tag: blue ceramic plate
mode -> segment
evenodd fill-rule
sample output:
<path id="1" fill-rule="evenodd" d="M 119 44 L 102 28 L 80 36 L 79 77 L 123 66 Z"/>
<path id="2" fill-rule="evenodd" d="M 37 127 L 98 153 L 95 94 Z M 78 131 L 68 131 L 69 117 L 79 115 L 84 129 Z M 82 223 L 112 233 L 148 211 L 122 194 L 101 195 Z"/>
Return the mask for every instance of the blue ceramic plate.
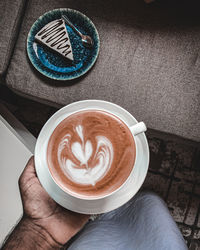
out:
<path id="1" fill-rule="evenodd" d="M 53 79 L 60 80 L 69 80 L 74 79 L 81 76 L 87 72 L 94 64 L 97 58 L 99 51 L 100 42 L 98 33 L 94 25 L 88 17 L 81 13 L 75 10 L 69 9 L 55 9 L 55 10 L 48 12 L 43 15 L 34 23 L 29 32 L 27 40 L 27 50 L 30 60 L 35 68 L 40 72 L 46 76 Z M 67 60 L 60 55 L 40 44 L 35 41 L 35 36 L 38 31 L 48 23 L 56 19 L 60 19 L 62 15 L 66 15 L 75 26 L 84 34 L 91 36 L 94 42 L 94 46 L 90 49 L 83 46 L 81 39 L 67 24 L 66 26 L 70 39 L 73 51 L 74 58 L 74 62 L 72 63 Z"/>

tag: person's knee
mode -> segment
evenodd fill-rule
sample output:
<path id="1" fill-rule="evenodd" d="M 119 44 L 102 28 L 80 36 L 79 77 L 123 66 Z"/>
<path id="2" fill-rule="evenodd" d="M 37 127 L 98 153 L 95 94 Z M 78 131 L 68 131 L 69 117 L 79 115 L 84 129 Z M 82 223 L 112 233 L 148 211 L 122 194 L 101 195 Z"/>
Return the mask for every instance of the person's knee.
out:
<path id="1" fill-rule="evenodd" d="M 150 191 L 142 191 L 140 192 L 139 192 L 131 199 L 130 204 L 131 207 L 136 210 L 145 211 L 151 210 L 153 212 L 151 213 L 156 213 L 157 210 L 162 211 L 162 210 L 166 212 L 166 205 L 164 201 L 163 201 L 161 197 L 155 193 Z"/>
<path id="2" fill-rule="evenodd" d="M 142 199 L 144 201 L 160 202 L 163 202 L 162 198 L 157 194 L 152 191 L 141 191 L 137 193 L 133 198 L 133 200 Z"/>
<path id="3" fill-rule="evenodd" d="M 131 219 L 131 217 L 133 218 L 135 214 L 145 213 L 151 211 L 152 211 L 152 214 L 156 213 L 156 211 L 166 207 L 162 199 L 156 194 L 152 192 L 148 191 L 141 191 L 136 194 L 131 200 L 122 206 L 108 213 L 102 215 L 99 219 L 102 220 L 111 220 L 116 218 L 120 218 L 124 216 L 127 217 L 127 213 Z"/>

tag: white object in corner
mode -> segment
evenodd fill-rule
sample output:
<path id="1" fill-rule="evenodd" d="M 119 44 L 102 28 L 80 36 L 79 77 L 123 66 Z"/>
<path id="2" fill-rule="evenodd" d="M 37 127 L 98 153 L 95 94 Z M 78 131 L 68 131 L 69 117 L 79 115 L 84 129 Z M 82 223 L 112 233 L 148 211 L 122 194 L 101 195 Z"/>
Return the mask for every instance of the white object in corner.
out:
<path id="1" fill-rule="evenodd" d="M 0 246 L 7 235 L 13 228 L 22 216 L 22 205 L 18 185 L 18 179 L 26 164 L 28 160 L 33 154 L 36 140 L 20 122 L 0 103 L 0 205 Z"/>

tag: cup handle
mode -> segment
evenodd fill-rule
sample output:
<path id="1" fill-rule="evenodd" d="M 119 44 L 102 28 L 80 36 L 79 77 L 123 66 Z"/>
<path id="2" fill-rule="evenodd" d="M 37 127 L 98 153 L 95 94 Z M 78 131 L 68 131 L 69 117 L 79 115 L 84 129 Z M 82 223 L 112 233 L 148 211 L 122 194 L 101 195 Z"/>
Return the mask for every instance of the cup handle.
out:
<path id="1" fill-rule="evenodd" d="M 147 128 L 144 122 L 140 122 L 130 127 L 130 129 L 133 135 L 135 136 L 141 133 L 146 131 L 147 129 Z"/>

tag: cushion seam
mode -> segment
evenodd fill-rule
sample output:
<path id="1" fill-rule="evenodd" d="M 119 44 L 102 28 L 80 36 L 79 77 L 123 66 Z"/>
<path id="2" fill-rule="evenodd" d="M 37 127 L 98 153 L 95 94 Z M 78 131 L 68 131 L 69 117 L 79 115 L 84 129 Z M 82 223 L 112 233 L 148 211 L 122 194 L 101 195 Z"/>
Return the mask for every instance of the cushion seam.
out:
<path id="1" fill-rule="evenodd" d="M 6 75 L 7 74 L 7 70 L 10 64 L 11 58 L 12 60 L 12 55 L 16 44 L 19 37 L 20 30 L 22 21 L 25 15 L 25 8 L 26 2 L 29 0 L 22 0 L 18 9 L 17 16 L 18 17 L 20 15 L 20 17 L 15 19 L 15 21 L 13 27 L 11 31 L 11 33 L 15 33 L 13 32 L 16 28 L 17 29 L 16 33 L 14 37 L 15 37 L 13 44 L 12 46 L 12 40 L 14 39 L 10 38 L 9 40 L 6 52 L 6 58 L 3 64 L 2 71 L 2 75 Z M 20 14 L 20 12 L 22 12 L 21 15 Z"/>

